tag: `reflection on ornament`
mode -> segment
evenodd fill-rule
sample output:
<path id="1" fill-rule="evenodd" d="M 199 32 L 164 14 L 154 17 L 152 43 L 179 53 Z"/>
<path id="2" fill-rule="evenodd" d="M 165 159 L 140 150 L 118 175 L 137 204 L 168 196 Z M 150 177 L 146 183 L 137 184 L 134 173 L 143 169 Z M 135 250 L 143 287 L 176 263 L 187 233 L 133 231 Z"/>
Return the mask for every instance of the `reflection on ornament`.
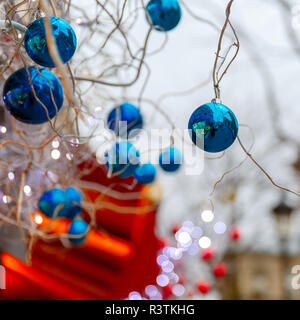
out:
<path id="1" fill-rule="evenodd" d="M 194 144 L 208 152 L 219 152 L 223 151 L 232 145 L 236 138 L 238 133 L 238 122 L 233 112 L 223 104 L 211 102 L 201 106 L 194 111 L 191 116 L 188 125 L 189 133 Z M 202 144 L 204 138 L 204 146 Z"/>
<path id="2" fill-rule="evenodd" d="M 179 5 L 178 0 L 152 0 L 147 4 L 146 9 L 148 14 L 147 19 L 149 19 L 148 16 L 150 17 L 153 26 L 156 27 L 156 30 L 163 31 L 169 31 L 173 29 L 177 26 L 180 21 L 182 13 Z"/>
<path id="3" fill-rule="evenodd" d="M 162 169 L 167 172 L 173 172 L 177 171 L 180 167 L 182 162 L 182 158 L 181 153 L 177 148 L 172 147 L 170 148 L 169 148 L 160 154 L 159 159 L 159 163 Z"/>
<path id="4" fill-rule="evenodd" d="M 109 113 L 107 121 L 109 129 L 113 130 L 117 135 L 127 139 L 128 136 L 132 137 L 139 133 L 137 129 L 141 129 L 143 126 L 143 119 L 138 108 L 130 103 L 126 102 L 115 108 Z"/>
<path id="5" fill-rule="evenodd" d="M 47 46 L 46 33 L 44 23 L 44 19 L 40 18 L 32 22 L 29 26 L 25 34 L 24 40 L 25 46 L 27 53 L 33 61 L 42 66 L 52 68 L 56 66 L 52 59 Z M 74 31 L 70 25 L 64 20 L 60 18 L 56 17 L 50 17 L 50 21 L 52 32 L 56 42 L 58 52 L 63 63 L 67 63 L 72 57 L 75 52 L 77 44 L 76 36 Z"/>
<path id="6" fill-rule="evenodd" d="M 117 175 L 123 178 L 126 178 L 134 174 L 134 170 L 135 171 L 139 164 L 139 152 L 130 142 L 124 141 L 120 141 L 122 142 L 116 144 L 109 152 L 105 154 L 106 162 L 106 167 L 111 174 Z"/>
<path id="7" fill-rule="evenodd" d="M 3 99 L 10 113 L 18 120 L 26 123 L 35 124 L 40 124 L 48 121 L 47 112 L 50 120 L 53 118 L 61 108 L 63 103 L 63 90 L 60 82 L 53 73 L 45 69 L 37 69 L 34 67 L 27 67 L 31 81 L 34 91 L 33 93 L 26 69 L 22 68 L 12 74 L 5 83 L 3 91 Z M 52 96 L 55 103 L 55 105 L 52 100 Z"/>

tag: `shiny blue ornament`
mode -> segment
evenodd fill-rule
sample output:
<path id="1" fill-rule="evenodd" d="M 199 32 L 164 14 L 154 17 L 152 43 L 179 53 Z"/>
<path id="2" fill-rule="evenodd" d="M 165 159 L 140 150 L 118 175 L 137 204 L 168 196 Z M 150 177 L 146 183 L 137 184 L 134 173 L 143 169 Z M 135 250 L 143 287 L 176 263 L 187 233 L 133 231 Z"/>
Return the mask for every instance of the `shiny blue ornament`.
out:
<path id="1" fill-rule="evenodd" d="M 181 18 L 182 12 L 178 0 L 152 0 L 147 4 L 146 9 L 151 19 L 153 26 L 157 27 L 156 30 L 163 31 L 169 31 L 175 28 L 178 24 Z"/>
<path id="2" fill-rule="evenodd" d="M 45 192 L 41 197 L 39 201 L 39 209 L 48 217 L 52 218 L 56 212 L 56 208 L 58 210 L 58 206 L 62 204 L 64 204 L 61 208 L 57 213 L 56 217 L 63 217 L 65 213 L 63 207 L 66 201 L 65 196 L 65 192 L 62 190 L 55 188 Z"/>
<path id="3" fill-rule="evenodd" d="M 159 163 L 162 169 L 167 172 L 173 172 L 177 171 L 180 167 L 182 162 L 182 157 L 181 152 L 176 148 L 172 147 L 167 149 L 159 155 Z"/>
<path id="4" fill-rule="evenodd" d="M 72 238 L 70 236 L 69 240 L 74 244 L 78 245 L 83 243 L 86 238 L 86 233 L 88 230 L 88 224 L 83 220 L 81 220 L 77 219 L 79 220 L 74 220 L 71 224 L 69 228 L 69 234 L 73 236 L 82 235 L 84 236 L 76 238 Z"/>
<path id="5" fill-rule="evenodd" d="M 106 166 L 108 170 L 112 168 L 112 174 L 117 175 L 124 178 L 131 176 L 139 165 L 139 152 L 130 142 L 126 141 L 122 141 L 118 143 L 105 155 L 106 159 Z"/>
<path id="6" fill-rule="evenodd" d="M 41 18 L 36 20 L 31 23 L 26 31 L 24 39 L 25 47 L 27 53 L 32 60 L 38 64 L 45 67 L 52 68 L 56 66 L 52 59 L 47 46 L 45 26 L 44 25 L 44 20 L 45 19 Z M 56 41 L 57 47 L 58 52 L 63 63 L 67 63 L 72 57 L 75 52 L 77 44 L 77 41 L 75 33 L 71 26 L 64 20 L 60 18 L 56 17 L 50 17 L 50 22 L 53 35 Z"/>
<path id="7" fill-rule="evenodd" d="M 140 166 L 135 170 L 134 175 L 135 178 L 138 182 L 139 183 L 143 185 L 152 183 L 155 179 L 156 175 L 156 167 L 153 165 L 149 163 L 150 164 L 144 164 Z"/>
<path id="8" fill-rule="evenodd" d="M 7 80 L 4 85 L 3 94 L 3 98 L 8 110 L 14 117 L 20 121 L 31 124 L 40 124 L 48 121 L 47 114 L 45 108 L 46 107 L 50 120 L 54 117 L 61 108 L 63 103 L 63 90 L 60 82 L 54 74 L 45 69 L 39 69 L 39 71 L 34 67 L 27 67 L 35 93 L 37 97 L 44 105 L 44 107 L 40 103 L 36 100 L 25 68 L 22 68 L 12 74 Z M 55 103 L 54 105 L 51 96 L 51 90 Z"/>
<path id="9" fill-rule="evenodd" d="M 67 211 L 66 216 L 67 218 L 72 219 L 82 210 L 82 207 L 80 203 L 82 200 L 82 194 L 76 189 L 72 187 L 68 187 L 65 191 L 66 203 L 66 207 Z"/>
<path id="10" fill-rule="evenodd" d="M 64 191 L 60 189 L 56 188 L 46 191 L 41 197 L 39 201 L 39 209 L 47 216 L 51 218 L 55 216 L 56 217 L 64 217 L 72 219 L 80 212 L 82 208 L 80 204 L 82 197 L 81 193 L 73 187 L 69 187 Z"/>
<path id="11" fill-rule="evenodd" d="M 197 146 L 206 151 L 214 153 L 223 151 L 232 145 L 236 138 L 238 133 L 238 122 L 233 112 L 223 104 L 211 102 L 201 106 L 194 111 L 190 118 L 188 125 L 189 133 L 192 140 Z M 204 139 L 204 148 L 203 145 L 203 137 Z"/>
<path id="12" fill-rule="evenodd" d="M 131 103 L 126 102 L 115 108 L 109 113 L 107 121 L 109 129 L 113 130 L 117 135 L 121 137 L 126 138 L 130 135 L 131 138 L 136 135 L 138 131 L 133 129 L 141 129 L 143 126 L 143 119 L 139 109 Z"/>
<path id="13" fill-rule="evenodd" d="M 65 191 L 67 200 L 71 202 L 75 202 L 79 203 L 82 199 L 82 195 L 81 195 L 80 191 L 79 191 L 73 187 L 67 187 Z"/>

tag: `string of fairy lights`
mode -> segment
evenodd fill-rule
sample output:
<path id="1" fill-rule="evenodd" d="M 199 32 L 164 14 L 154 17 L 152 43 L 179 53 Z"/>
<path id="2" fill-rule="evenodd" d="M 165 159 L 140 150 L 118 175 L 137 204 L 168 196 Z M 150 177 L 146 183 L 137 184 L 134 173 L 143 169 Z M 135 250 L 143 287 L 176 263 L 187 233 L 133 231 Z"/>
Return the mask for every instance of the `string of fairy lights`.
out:
<path id="1" fill-rule="evenodd" d="M 173 246 L 166 245 L 159 253 L 156 260 L 157 263 L 160 268 L 160 273 L 156 279 L 156 284 L 151 284 L 145 287 L 144 292 L 140 293 L 135 291 L 129 293 L 128 297 L 125 299 L 134 300 L 140 300 L 144 299 L 155 300 L 160 300 L 164 298 L 164 291 L 166 287 L 170 290 L 169 294 L 178 298 L 189 295 L 195 292 L 195 290 L 188 290 L 188 288 L 182 280 L 182 270 L 179 275 L 176 270 L 176 264 L 181 261 L 185 254 L 193 256 L 199 255 L 202 249 L 202 256 L 203 260 L 210 260 L 215 253 L 211 237 L 205 235 L 202 225 L 197 225 L 190 221 L 184 221 L 181 227 L 174 227 L 174 235 L 175 245 Z M 226 224 L 222 221 L 216 221 L 213 226 L 215 234 L 220 235 L 224 234 L 228 229 Z M 203 210 L 200 215 L 203 223 L 211 223 L 215 217 L 213 210 Z M 204 295 L 209 292 L 203 291 L 202 294 Z M 205 251 L 205 249 L 210 249 L 210 251 Z M 231 238 L 235 241 L 234 237 Z"/>

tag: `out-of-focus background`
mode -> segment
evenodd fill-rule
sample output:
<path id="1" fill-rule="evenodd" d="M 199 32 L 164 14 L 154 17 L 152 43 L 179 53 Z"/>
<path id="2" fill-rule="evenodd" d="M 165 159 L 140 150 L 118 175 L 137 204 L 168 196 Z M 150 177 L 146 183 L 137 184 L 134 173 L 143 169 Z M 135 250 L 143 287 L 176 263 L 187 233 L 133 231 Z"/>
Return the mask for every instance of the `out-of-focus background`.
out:
<path id="1" fill-rule="evenodd" d="M 105 169 L 99 164 L 105 152 L 115 141 L 107 129 L 108 145 L 103 143 L 103 126 L 99 125 L 115 105 L 124 101 L 131 101 L 139 106 L 144 118 L 145 130 L 175 128 L 185 130 L 193 109 L 214 99 L 212 72 L 219 36 L 224 23 L 227 0 L 179 1 L 183 17 L 175 29 L 167 33 L 152 30 L 147 45 L 146 55 L 137 81 L 129 86 L 112 86 L 79 79 L 83 77 L 116 83 L 126 83 L 135 77 L 149 27 L 143 7 L 148 1 L 127 0 L 120 30 L 113 31 L 125 1 L 89 1 L 52 1 L 48 2 L 50 12 L 53 4 L 57 14 L 69 21 L 77 34 L 78 46 L 70 65 L 75 81 L 74 94 L 79 101 L 87 122 L 79 118 L 78 135 L 74 135 L 74 121 L 70 120 L 63 133 L 42 150 L 36 151 L 35 162 L 26 177 L 20 221 L 16 219 L 20 181 L 27 157 L 23 150 L 13 145 L 0 148 L 1 172 L 1 236 L 2 264 L 6 271 L 6 290 L 0 290 L 3 298 L 38 299 L 126 299 L 300 299 L 300 290 L 297 276 L 300 268 L 299 196 L 278 187 L 300 191 L 299 89 L 300 59 L 300 3 L 295 0 L 238 0 L 232 4 L 230 19 L 240 41 L 239 53 L 220 85 L 222 103 L 233 109 L 240 125 L 238 136 L 260 166 L 249 159 L 237 141 L 223 154 L 205 154 L 203 173 L 199 175 L 187 175 L 184 166 L 175 174 L 165 174 L 159 167 L 155 183 L 149 187 L 134 185 L 133 180 L 107 180 Z M 74 248 L 62 237 L 53 241 L 41 236 L 40 223 L 47 234 L 65 233 L 69 221 L 50 222 L 38 212 L 37 204 L 42 192 L 58 185 L 62 187 L 75 186 L 83 191 L 87 203 L 84 214 L 92 229 L 85 247 Z M 0 36 L 0 54 L 1 88 L 9 75 L 24 64 L 17 55 L 9 65 L 18 45 L 9 28 L 2 28 Z M 5 0 L 0 5 L 0 19 L 10 19 L 25 25 L 43 15 L 36 1 L 31 0 L 9 12 L 19 1 Z M 51 133 L 50 125 L 36 126 L 16 125 L 32 145 L 41 144 Z M 1 143 L 8 139 L 20 139 L 8 111 L 1 107 Z M 225 32 L 221 56 L 235 39 L 229 27 Z M 139 150 L 143 150 L 144 138 L 140 136 L 133 141 Z M 32 64 L 22 46 L 19 53 L 28 65 Z M 98 199 L 107 205 L 91 209 Z M 143 151 L 142 160 L 147 161 L 147 150 Z M 32 8 L 33 15 L 24 12 Z M 66 101 L 63 112 L 69 107 Z M 71 111 L 68 120 L 75 116 Z M 59 157 L 52 150 L 59 150 Z M 130 57 L 131 50 L 136 59 Z"/>

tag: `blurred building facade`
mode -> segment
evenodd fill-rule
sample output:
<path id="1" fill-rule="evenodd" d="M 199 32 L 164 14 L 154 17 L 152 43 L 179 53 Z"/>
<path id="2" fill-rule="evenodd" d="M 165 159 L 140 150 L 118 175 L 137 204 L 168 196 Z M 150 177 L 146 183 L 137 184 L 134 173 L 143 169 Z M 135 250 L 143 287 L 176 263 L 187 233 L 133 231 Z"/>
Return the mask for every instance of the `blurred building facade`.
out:
<path id="1" fill-rule="evenodd" d="M 222 284 L 221 291 L 224 299 L 256 299 L 260 300 L 283 299 L 300 299 L 300 289 L 298 290 L 293 289 L 292 284 L 292 277 L 296 276 L 291 273 L 293 266 L 300 265 L 300 255 L 290 256 L 285 256 L 277 255 L 264 252 L 250 252 L 236 253 L 228 253 L 225 258 L 230 272 Z"/>

